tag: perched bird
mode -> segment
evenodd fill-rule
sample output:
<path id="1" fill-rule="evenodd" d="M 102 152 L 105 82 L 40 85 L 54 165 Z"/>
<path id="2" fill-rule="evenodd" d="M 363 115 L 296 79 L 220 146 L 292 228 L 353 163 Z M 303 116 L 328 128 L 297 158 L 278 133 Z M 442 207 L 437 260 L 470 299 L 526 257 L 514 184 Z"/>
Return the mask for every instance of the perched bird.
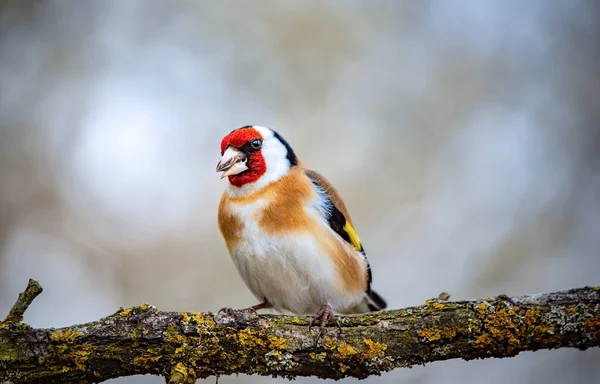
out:
<path id="1" fill-rule="evenodd" d="M 286 140 L 273 130 L 258 126 L 245 126 L 234 130 L 223 138 L 221 144 L 221 157 L 216 170 L 229 180 L 219 205 L 218 224 L 236 268 L 246 284 L 260 303 L 248 308 L 254 310 L 268 308 L 300 314 L 314 314 L 311 324 L 320 324 L 319 338 L 330 320 L 338 324 L 335 313 L 347 314 L 383 310 L 387 303 L 371 289 L 372 276 L 366 254 L 355 230 L 346 207 L 336 190 L 322 175 L 305 167 Z"/>

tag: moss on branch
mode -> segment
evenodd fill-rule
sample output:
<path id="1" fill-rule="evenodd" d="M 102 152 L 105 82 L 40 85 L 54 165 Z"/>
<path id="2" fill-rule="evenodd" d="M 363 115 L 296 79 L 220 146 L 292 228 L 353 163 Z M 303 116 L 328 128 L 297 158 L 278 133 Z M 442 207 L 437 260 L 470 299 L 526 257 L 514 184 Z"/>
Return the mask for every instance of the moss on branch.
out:
<path id="1" fill-rule="evenodd" d="M 503 295 L 493 298 L 456 302 L 429 300 L 422 306 L 341 318 L 342 334 L 334 327 L 329 328 L 326 336 L 318 346 L 313 345 L 318 330 L 308 331 L 308 318 L 235 312 L 217 314 L 190 312 L 164 312 L 146 304 L 117 311 L 112 315 L 94 322 L 57 329 L 34 329 L 22 323 L 6 320 L 0 323 L 0 381 L 13 383 L 36 382 L 40 383 L 99 382 L 112 378 L 137 374 L 162 375 L 169 383 L 193 383 L 197 378 L 238 373 L 269 375 L 286 377 L 309 376 L 338 379 L 349 376 L 363 378 L 397 368 L 456 358 L 469 359 L 514 356 L 523 351 L 569 347 L 584 349 L 600 346 L 600 288 L 594 287 L 544 294 L 510 298 Z"/>

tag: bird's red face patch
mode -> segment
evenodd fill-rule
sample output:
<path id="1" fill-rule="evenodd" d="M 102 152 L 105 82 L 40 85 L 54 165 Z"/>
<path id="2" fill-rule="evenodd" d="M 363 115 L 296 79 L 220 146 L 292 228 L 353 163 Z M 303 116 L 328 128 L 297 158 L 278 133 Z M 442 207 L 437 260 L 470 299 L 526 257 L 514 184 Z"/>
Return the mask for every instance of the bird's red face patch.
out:
<path id="1" fill-rule="evenodd" d="M 249 127 L 247 128 L 239 128 L 233 131 L 224 137 L 221 142 L 221 153 L 223 154 L 227 147 L 231 146 L 235 148 L 240 149 L 244 144 L 249 143 L 254 139 L 257 138 L 261 140 L 263 139 L 262 135 L 253 127 Z"/>
<path id="2" fill-rule="evenodd" d="M 246 164 L 249 169 L 236 175 L 232 175 L 228 176 L 229 182 L 233 185 L 239 187 L 256 181 L 266 173 L 267 168 L 265 160 L 260 150 L 253 150 L 250 143 L 255 139 L 263 140 L 263 136 L 254 127 L 243 127 L 233 131 L 224 137 L 221 142 L 221 154 L 223 154 L 228 147 L 232 147 L 245 153 L 247 157 L 247 162 Z"/>

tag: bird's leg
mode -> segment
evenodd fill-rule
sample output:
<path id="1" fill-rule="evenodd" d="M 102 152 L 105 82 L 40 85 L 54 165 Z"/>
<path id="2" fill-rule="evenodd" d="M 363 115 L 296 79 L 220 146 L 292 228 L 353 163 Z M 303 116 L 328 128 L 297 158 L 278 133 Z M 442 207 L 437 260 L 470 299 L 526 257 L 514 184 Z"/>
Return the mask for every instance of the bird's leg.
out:
<path id="1" fill-rule="evenodd" d="M 218 313 L 224 312 L 228 313 L 235 312 L 242 312 L 249 311 L 256 312 L 257 310 L 271 308 L 272 306 L 268 301 L 264 300 L 264 301 L 258 304 L 246 308 L 240 309 L 235 310 L 229 307 L 224 307 L 219 310 Z"/>
<path id="2" fill-rule="evenodd" d="M 320 324 L 319 333 L 315 341 L 315 346 L 319 340 L 325 333 L 325 328 L 328 322 L 333 321 L 339 328 L 341 333 L 341 326 L 330 305 L 326 304 L 327 305 L 322 305 L 312 318 L 309 324 L 309 332 L 314 323 Z"/>
<path id="3" fill-rule="evenodd" d="M 249 310 L 256 311 L 262 309 L 267 309 L 272 307 L 272 305 L 265 300 L 265 301 L 256 305 L 243 309 L 241 310 Z"/>

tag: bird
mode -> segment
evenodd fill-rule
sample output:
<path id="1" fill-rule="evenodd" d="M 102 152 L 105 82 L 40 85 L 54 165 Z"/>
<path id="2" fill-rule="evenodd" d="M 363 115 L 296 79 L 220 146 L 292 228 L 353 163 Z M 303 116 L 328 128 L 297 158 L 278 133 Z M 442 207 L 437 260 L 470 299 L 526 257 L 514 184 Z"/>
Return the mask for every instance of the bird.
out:
<path id="1" fill-rule="evenodd" d="M 229 180 L 218 206 L 218 225 L 234 264 L 245 284 L 258 300 L 258 304 L 242 309 L 255 311 L 269 308 L 298 315 L 313 315 L 308 326 L 319 325 L 318 341 L 329 323 L 340 324 L 336 314 L 356 314 L 382 310 L 387 307 L 386 301 L 372 289 L 372 273 L 366 253 L 354 227 L 347 208 L 337 191 L 329 181 L 319 173 L 306 167 L 286 140 L 274 130 L 261 126 L 247 125 L 230 131 L 221 141 L 221 157 L 215 170 Z"/>

